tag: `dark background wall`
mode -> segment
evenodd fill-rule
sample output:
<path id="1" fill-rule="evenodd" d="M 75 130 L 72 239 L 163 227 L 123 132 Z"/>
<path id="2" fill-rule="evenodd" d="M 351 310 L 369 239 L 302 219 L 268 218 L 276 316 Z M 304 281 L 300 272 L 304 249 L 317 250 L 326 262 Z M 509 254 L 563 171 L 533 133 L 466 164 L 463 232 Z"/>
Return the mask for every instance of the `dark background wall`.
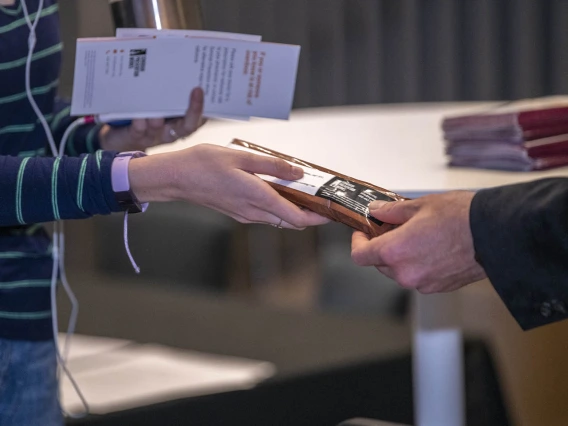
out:
<path id="1" fill-rule="evenodd" d="M 202 0 L 205 29 L 261 34 L 266 41 L 298 44 L 302 46 L 301 63 L 298 75 L 296 107 L 390 102 L 512 99 L 568 92 L 568 2 L 564 0 Z M 68 44 L 64 90 L 68 92 L 71 72 L 73 37 L 77 35 L 113 35 L 107 0 L 61 0 L 65 33 Z"/>

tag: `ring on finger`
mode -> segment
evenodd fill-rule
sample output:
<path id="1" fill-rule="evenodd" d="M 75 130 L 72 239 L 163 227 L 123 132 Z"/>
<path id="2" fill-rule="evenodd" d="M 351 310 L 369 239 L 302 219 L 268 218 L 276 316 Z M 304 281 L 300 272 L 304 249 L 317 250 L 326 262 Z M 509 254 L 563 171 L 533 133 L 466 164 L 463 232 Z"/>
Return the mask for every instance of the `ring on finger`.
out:
<path id="1" fill-rule="evenodd" d="M 179 137 L 179 136 L 175 130 L 176 129 L 170 128 L 169 131 L 169 135 L 173 138 L 177 140 Z"/>
<path id="2" fill-rule="evenodd" d="M 270 225 L 279 229 L 282 229 L 282 225 L 281 227 L 283 220 L 282 218 L 281 218 L 278 224 L 272 224 Z"/>

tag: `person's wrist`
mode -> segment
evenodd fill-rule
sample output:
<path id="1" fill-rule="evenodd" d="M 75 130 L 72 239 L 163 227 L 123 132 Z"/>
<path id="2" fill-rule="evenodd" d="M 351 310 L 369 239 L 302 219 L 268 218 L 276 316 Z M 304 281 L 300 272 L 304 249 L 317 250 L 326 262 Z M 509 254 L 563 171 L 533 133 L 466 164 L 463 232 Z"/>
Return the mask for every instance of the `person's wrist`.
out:
<path id="1" fill-rule="evenodd" d="M 144 212 L 148 208 L 148 203 L 141 203 L 132 190 L 129 177 L 129 163 L 132 159 L 146 156 L 146 154 L 140 151 L 131 151 L 129 152 L 118 153 L 114 159 L 111 166 L 111 181 L 116 200 L 123 210 L 133 213 Z"/>
<path id="2" fill-rule="evenodd" d="M 134 158 L 130 160 L 128 171 L 131 188 L 133 192 L 140 202 L 147 202 L 158 201 L 161 202 L 177 200 L 175 182 L 173 178 L 174 172 L 170 164 L 166 161 L 164 153 L 149 156 L 138 158 Z"/>

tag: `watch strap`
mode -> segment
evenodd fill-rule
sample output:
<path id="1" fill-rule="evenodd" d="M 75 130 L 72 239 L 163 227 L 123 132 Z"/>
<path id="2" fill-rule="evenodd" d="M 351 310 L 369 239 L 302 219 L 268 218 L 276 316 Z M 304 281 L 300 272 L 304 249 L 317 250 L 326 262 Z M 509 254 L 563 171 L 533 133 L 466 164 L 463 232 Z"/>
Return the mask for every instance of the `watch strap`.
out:
<path id="1" fill-rule="evenodd" d="M 128 170 L 129 163 L 132 158 L 138 158 L 146 156 L 145 152 L 139 151 L 120 152 L 114 159 L 111 168 L 111 178 L 112 188 L 118 203 L 124 211 L 128 211 L 130 213 L 137 213 L 146 211 L 149 203 L 140 203 L 139 201 L 131 189 L 130 184 Z"/>

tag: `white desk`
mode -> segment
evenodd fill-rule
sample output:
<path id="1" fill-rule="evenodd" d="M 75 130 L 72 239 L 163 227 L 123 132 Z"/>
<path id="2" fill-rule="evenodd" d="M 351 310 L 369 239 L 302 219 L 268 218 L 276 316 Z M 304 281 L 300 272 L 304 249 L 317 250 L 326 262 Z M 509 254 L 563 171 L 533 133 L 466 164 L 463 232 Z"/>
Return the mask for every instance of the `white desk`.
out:
<path id="1" fill-rule="evenodd" d="M 251 388 L 274 375 L 276 371 L 274 366 L 267 362 L 190 351 L 152 344 L 140 344 L 125 340 L 79 335 L 73 335 L 68 362 L 68 367 L 89 405 L 90 414 L 103 414 L 166 401 L 181 397 L 198 396 Z M 66 376 L 62 374 L 61 381 L 62 404 L 66 411 L 77 414 L 84 411 L 81 401 Z M 59 337 L 61 348 L 66 337 L 62 333 Z"/>
<path id="2" fill-rule="evenodd" d="M 525 173 L 459 169 L 447 168 L 440 125 L 445 115 L 480 110 L 492 104 L 485 103 L 457 103 L 451 104 L 418 104 L 323 108 L 294 111 L 290 121 L 253 120 L 249 122 L 211 122 L 190 138 L 170 145 L 151 149 L 150 153 L 177 150 L 200 143 L 226 145 L 235 137 L 262 145 L 375 184 L 411 197 L 457 189 L 474 189 L 520 182 L 554 176 L 568 176 L 568 168 L 556 169 L 550 171 Z M 455 297 L 451 294 L 425 296 L 419 295 L 415 298 L 414 366 L 416 426 L 461 426 L 465 424 L 461 332 L 457 323 L 459 311 Z"/>

